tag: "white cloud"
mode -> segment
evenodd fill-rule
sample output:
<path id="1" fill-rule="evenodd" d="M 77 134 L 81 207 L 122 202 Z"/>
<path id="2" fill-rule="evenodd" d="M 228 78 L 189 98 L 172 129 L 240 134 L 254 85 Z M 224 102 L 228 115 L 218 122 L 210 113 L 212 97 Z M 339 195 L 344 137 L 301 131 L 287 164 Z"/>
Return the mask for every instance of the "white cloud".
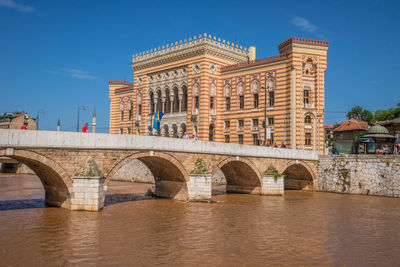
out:
<path id="1" fill-rule="evenodd" d="M 291 23 L 298 27 L 299 27 L 304 31 L 311 32 L 315 32 L 318 28 L 316 25 L 312 24 L 306 19 L 302 17 L 296 17 L 291 20 Z"/>
<path id="2" fill-rule="evenodd" d="M 82 79 L 95 79 L 96 77 L 84 71 L 77 69 L 63 69 L 64 72 L 71 77 Z"/>
<path id="3" fill-rule="evenodd" d="M 31 6 L 20 4 L 17 3 L 13 0 L 0 0 L 0 7 L 5 7 L 14 9 L 20 12 L 24 12 L 27 13 L 31 12 L 35 12 L 35 8 Z"/>
<path id="4" fill-rule="evenodd" d="M 62 69 L 61 71 L 53 70 L 46 70 L 45 72 L 53 74 L 68 76 L 73 78 L 84 79 L 96 79 L 96 77 L 92 75 L 85 71 L 77 69 Z"/>

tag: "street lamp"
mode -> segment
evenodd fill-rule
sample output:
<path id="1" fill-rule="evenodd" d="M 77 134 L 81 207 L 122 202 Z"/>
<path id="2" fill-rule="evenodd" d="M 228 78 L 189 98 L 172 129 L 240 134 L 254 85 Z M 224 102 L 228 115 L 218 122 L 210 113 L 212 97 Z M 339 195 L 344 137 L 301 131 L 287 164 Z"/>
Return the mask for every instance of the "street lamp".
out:
<path id="1" fill-rule="evenodd" d="M 80 110 L 82 110 L 86 111 L 86 107 L 84 106 L 78 106 L 78 110 L 77 121 L 77 132 L 79 132 L 79 116 Z"/>
<path id="2" fill-rule="evenodd" d="M 39 110 L 37 113 L 36 121 L 37 125 L 37 130 L 39 130 L 39 114 L 44 114 L 46 113 L 42 110 Z"/>

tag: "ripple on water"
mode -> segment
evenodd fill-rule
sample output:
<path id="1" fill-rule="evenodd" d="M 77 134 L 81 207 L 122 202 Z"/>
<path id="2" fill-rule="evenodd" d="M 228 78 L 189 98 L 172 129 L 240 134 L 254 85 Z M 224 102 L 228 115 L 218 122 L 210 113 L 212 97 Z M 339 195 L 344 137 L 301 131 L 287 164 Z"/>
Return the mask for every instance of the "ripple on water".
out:
<path id="1" fill-rule="evenodd" d="M 144 192 L 124 190 L 119 193 L 115 189 L 107 198 L 107 205 L 102 212 L 71 212 L 65 209 L 44 207 L 43 198 L 36 198 L 30 192 L 27 199 L 3 199 L 4 187 L 0 199 L 0 249 L 2 265 L 26 265 L 34 263 L 40 265 L 134 265 L 138 266 L 193 265 L 232 266 L 247 265 L 261 266 L 270 265 L 396 265 L 400 260 L 400 199 L 291 191 L 286 193 L 285 197 L 265 197 L 250 195 L 219 195 L 214 197 L 216 203 L 190 203 L 164 199 L 155 199 L 144 197 Z M 16 189 L 9 180 L 7 188 Z M 29 190 L 34 190 L 30 181 Z"/>

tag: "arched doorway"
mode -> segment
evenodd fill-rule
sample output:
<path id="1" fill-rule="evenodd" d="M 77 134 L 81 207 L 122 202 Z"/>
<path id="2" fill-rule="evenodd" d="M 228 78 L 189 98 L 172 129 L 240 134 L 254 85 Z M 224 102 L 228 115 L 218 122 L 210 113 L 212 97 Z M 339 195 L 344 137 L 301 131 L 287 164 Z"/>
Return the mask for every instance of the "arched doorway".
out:
<path id="1" fill-rule="evenodd" d="M 183 87 L 182 85 L 182 93 L 183 91 L 182 100 L 182 111 L 186 111 L 187 109 L 187 88 L 185 84 Z"/>
<path id="2" fill-rule="evenodd" d="M 151 90 L 149 94 L 150 98 L 150 114 L 154 114 L 154 94 Z"/>
<path id="3" fill-rule="evenodd" d="M 161 90 L 158 90 L 157 93 L 157 107 L 156 112 L 162 112 L 162 104 L 163 106 L 162 99 L 162 95 Z"/>
<path id="4" fill-rule="evenodd" d="M 174 87 L 173 90 L 174 97 L 173 100 L 174 98 L 173 103 L 173 112 L 179 112 L 179 101 L 178 88 L 176 87 Z"/>
<path id="5" fill-rule="evenodd" d="M 167 87 L 165 94 L 166 94 L 165 105 L 164 113 L 170 113 L 171 109 L 170 93 L 169 89 Z"/>
<path id="6" fill-rule="evenodd" d="M 314 186 L 313 181 L 313 176 L 310 170 L 303 165 L 301 164 L 294 164 L 287 167 L 283 173 L 284 177 L 284 186 L 285 190 L 313 190 Z"/>

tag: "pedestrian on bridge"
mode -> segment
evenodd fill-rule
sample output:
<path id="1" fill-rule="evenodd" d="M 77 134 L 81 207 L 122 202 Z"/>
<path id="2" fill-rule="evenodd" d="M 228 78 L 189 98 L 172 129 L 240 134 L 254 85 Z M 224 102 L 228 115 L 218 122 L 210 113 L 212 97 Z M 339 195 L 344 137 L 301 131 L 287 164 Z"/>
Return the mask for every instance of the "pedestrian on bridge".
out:
<path id="1" fill-rule="evenodd" d="M 86 124 L 82 127 L 82 132 L 85 133 L 87 133 L 88 129 L 88 123 L 84 123 Z"/>

